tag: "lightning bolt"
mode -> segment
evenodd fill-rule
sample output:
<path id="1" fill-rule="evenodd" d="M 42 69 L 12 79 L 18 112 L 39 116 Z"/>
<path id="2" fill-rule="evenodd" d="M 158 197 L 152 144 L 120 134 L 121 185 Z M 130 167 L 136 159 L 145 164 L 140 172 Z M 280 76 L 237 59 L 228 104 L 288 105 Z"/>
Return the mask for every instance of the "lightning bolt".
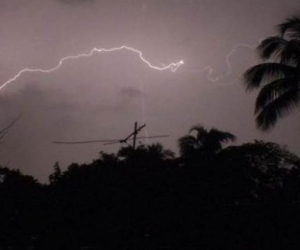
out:
<path id="1" fill-rule="evenodd" d="M 233 71 L 232 65 L 230 61 L 230 59 L 237 49 L 241 47 L 248 48 L 252 50 L 254 49 L 254 46 L 252 46 L 248 44 L 235 44 L 231 50 L 226 56 L 225 58 L 225 62 L 227 67 L 227 70 L 224 74 L 217 77 L 214 77 L 212 76 L 213 72 L 213 68 L 209 66 L 206 66 L 203 70 L 202 68 L 202 72 L 206 71 L 208 72 L 206 77 L 207 77 L 208 80 L 214 83 L 215 83 L 231 75 Z"/>
<path id="2" fill-rule="evenodd" d="M 222 75 L 217 76 L 213 76 L 214 69 L 210 66 L 206 66 L 203 68 L 199 70 L 200 69 L 189 70 L 187 69 L 183 71 L 185 71 L 195 73 L 199 73 L 207 72 L 206 75 L 206 79 L 211 82 L 214 83 L 218 83 L 219 81 L 224 79 L 229 76 L 233 74 L 233 69 L 232 64 L 230 59 L 237 50 L 239 48 L 245 48 L 249 49 L 253 51 L 257 48 L 257 44 L 253 45 L 252 45 L 245 43 L 238 43 L 233 45 L 232 49 L 228 52 L 225 58 L 225 63 L 227 67 L 227 68 L 226 72 Z M 228 84 L 234 83 L 241 75 L 239 75 L 233 80 L 229 83 Z M 261 42 L 266 38 L 259 38 L 258 40 L 258 44 L 261 44 Z M 277 34 L 275 33 L 271 35 L 268 37 L 277 36 Z M 254 63 L 258 63 L 257 61 Z"/>
<path id="3" fill-rule="evenodd" d="M 239 43 L 234 45 L 233 45 L 232 49 L 228 52 L 225 58 L 225 63 L 227 68 L 226 72 L 222 75 L 217 76 L 213 76 L 214 70 L 211 66 L 205 66 L 204 68 L 200 69 L 185 70 L 185 71 L 195 73 L 202 73 L 206 72 L 206 79 L 211 82 L 214 83 L 218 83 L 219 81 L 224 79 L 229 76 L 233 73 L 233 69 L 231 61 L 231 58 L 236 52 L 238 48 L 247 48 L 253 50 L 254 50 L 256 46 L 257 45 L 253 46 L 249 44 Z M 236 81 L 238 77 L 232 81 L 234 82 Z"/>
<path id="4" fill-rule="evenodd" d="M 57 70 L 62 66 L 65 61 L 70 60 L 78 59 L 84 57 L 89 57 L 93 55 L 94 53 L 111 52 L 123 50 L 127 50 L 136 53 L 142 61 L 152 69 L 162 71 L 167 70 L 171 70 L 171 72 L 175 72 L 180 66 L 184 64 L 184 63 L 183 59 L 176 63 L 171 63 L 162 67 L 160 67 L 153 65 L 148 61 L 144 58 L 142 51 L 124 45 L 119 47 L 107 49 L 103 48 L 99 49 L 97 48 L 93 48 L 89 53 L 85 53 L 77 55 L 73 55 L 67 56 L 61 59 L 60 60 L 58 64 L 54 67 L 49 69 L 33 69 L 27 68 L 23 69 L 13 77 L 7 81 L 3 83 L 0 87 L 0 91 L 4 88 L 9 84 L 15 81 L 25 73 L 29 72 L 30 73 L 36 72 L 37 73 L 50 73 Z"/>

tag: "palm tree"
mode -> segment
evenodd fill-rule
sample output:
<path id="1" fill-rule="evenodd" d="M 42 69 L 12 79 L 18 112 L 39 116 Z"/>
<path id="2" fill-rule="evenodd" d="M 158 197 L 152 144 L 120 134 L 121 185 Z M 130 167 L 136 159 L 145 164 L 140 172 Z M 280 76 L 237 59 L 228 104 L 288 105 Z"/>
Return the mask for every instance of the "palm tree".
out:
<path id="1" fill-rule="evenodd" d="M 232 133 L 226 132 L 221 131 L 214 128 L 210 129 L 209 131 L 202 126 L 198 125 L 191 128 L 189 132 L 196 131 L 196 136 L 191 135 L 191 134 L 184 136 L 179 139 L 179 143 L 180 153 L 183 158 L 195 160 L 193 159 L 197 158 L 201 158 L 206 159 L 210 158 L 217 153 L 222 149 L 222 144 L 230 141 L 234 141 L 236 138 Z"/>
<path id="2" fill-rule="evenodd" d="M 298 106 L 300 102 L 300 17 L 293 17 L 278 25 L 278 35 L 264 39 L 257 48 L 260 56 L 264 62 L 254 66 L 249 69 L 244 73 L 244 77 L 247 90 L 260 89 L 255 105 L 256 123 L 259 129 L 263 130 L 267 130 L 274 126 L 278 120 L 280 118 L 288 114 Z"/>

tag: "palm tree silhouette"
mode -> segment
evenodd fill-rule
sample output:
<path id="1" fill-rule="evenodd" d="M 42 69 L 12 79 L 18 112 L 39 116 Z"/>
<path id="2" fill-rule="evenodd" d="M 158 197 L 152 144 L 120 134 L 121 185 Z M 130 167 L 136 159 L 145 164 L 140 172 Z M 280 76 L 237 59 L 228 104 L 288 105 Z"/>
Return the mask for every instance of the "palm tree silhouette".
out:
<path id="1" fill-rule="evenodd" d="M 293 17 L 278 25 L 278 35 L 276 36 L 269 37 L 263 40 L 258 47 L 259 55 L 263 59 L 264 63 L 253 66 L 244 73 L 244 77 L 247 90 L 250 90 L 260 88 L 260 91 L 256 100 L 255 109 L 256 119 L 256 123 L 259 129 L 263 130 L 267 130 L 274 126 L 278 120 L 280 118 L 290 113 L 300 102 L 300 86 L 299 82 L 300 78 L 300 17 Z"/>
<path id="2" fill-rule="evenodd" d="M 198 158 L 206 159 L 210 158 L 220 151 L 222 148 L 222 144 L 230 141 L 234 141 L 236 138 L 232 133 L 226 132 L 221 131 L 214 128 L 210 129 L 209 131 L 199 124 L 198 126 L 194 126 L 190 129 L 190 133 L 194 131 L 196 132 L 196 136 L 191 135 L 191 134 L 184 136 L 179 139 L 179 143 L 180 153 L 183 158 L 192 159 L 200 159 Z"/>

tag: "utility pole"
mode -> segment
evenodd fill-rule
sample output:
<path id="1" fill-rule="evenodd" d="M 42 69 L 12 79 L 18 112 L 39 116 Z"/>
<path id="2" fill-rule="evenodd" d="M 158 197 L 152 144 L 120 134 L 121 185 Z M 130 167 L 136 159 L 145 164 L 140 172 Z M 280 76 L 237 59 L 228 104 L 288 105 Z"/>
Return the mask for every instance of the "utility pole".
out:
<path id="1" fill-rule="evenodd" d="M 134 127 L 133 142 L 133 150 L 135 150 L 136 144 L 136 137 L 138 132 L 137 129 L 137 122 L 135 122 Z"/>
<path id="2" fill-rule="evenodd" d="M 129 136 L 128 137 L 128 138 L 133 135 L 133 149 L 134 151 L 136 147 L 136 143 L 137 135 L 146 125 L 147 124 L 141 125 L 143 126 L 138 127 L 138 123 L 136 122 L 135 121 L 134 128 L 134 132 Z"/>

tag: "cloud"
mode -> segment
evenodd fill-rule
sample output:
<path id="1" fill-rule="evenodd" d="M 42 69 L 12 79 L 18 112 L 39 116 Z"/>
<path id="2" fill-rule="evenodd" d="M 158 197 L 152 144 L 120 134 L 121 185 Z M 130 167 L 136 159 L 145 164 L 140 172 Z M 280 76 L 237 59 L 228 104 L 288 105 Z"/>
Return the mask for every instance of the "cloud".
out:
<path id="1" fill-rule="evenodd" d="M 133 101 L 140 97 L 144 97 L 145 96 L 144 93 L 137 89 L 132 87 L 126 87 L 121 89 L 118 96 L 118 100 L 119 100 L 116 106 L 118 110 L 119 109 L 123 109 L 128 107 L 128 105 L 132 104 Z"/>
<path id="2" fill-rule="evenodd" d="M 98 0 L 56 0 L 64 4 L 90 4 L 95 2 Z"/>
<path id="3" fill-rule="evenodd" d="M 132 98 L 141 96 L 142 95 L 144 94 L 139 90 L 135 88 L 131 87 L 124 87 L 126 88 L 122 88 L 120 92 L 121 95 L 124 96 Z"/>

